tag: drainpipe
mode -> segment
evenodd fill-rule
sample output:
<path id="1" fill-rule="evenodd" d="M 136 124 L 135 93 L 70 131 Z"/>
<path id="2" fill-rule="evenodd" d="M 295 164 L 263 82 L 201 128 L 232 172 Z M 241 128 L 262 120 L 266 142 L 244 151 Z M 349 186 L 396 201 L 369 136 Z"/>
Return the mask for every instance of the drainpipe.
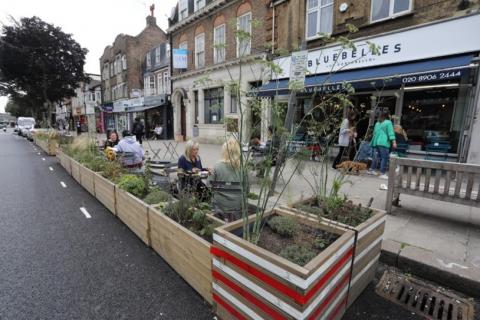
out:
<path id="1" fill-rule="evenodd" d="M 271 52 L 273 56 L 275 49 L 274 51 L 275 41 L 275 2 L 272 2 L 272 7 L 273 5 L 272 12 L 273 10 L 272 17 L 272 47 Z"/>

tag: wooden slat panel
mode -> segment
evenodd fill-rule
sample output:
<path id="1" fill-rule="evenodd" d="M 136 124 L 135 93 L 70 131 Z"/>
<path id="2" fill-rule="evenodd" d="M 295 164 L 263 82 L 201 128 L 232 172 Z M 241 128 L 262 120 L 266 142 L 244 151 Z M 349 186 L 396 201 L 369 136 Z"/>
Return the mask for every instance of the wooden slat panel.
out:
<path id="1" fill-rule="evenodd" d="M 457 172 L 456 175 L 456 181 L 454 195 L 455 197 L 459 197 L 462 184 L 463 180 L 463 172 Z"/>
<path id="2" fill-rule="evenodd" d="M 443 172 L 439 169 L 437 169 L 435 174 L 434 191 L 432 192 L 437 193 L 438 193 L 439 189 L 440 181 L 442 173 Z"/>
<path id="3" fill-rule="evenodd" d="M 461 171 L 467 173 L 475 173 L 480 174 L 480 165 L 468 164 L 452 162 L 434 161 L 422 160 L 418 159 L 406 158 L 397 158 L 397 165 L 411 166 L 415 167 L 424 168 L 439 169 L 447 171 L 447 170 L 454 171 Z"/>
<path id="4" fill-rule="evenodd" d="M 403 183 L 404 168 L 405 167 L 401 165 L 397 167 L 399 167 L 398 179 L 396 179 L 397 181 L 397 186 L 400 186 L 401 187 Z"/>
<path id="5" fill-rule="evenodd" d="M 451 180 L 451 171 L 447 171 L 446 174 L 444 190 L 444 192 L 443 194 L 447 196 L 449 195 Z"/>
<path id="6" fill-rule="evenodd" d="M 473 184 L 475 176 L 473 173 L 469 173 L 467 176 L 467 183 L 465 195 L 465 199 L 471 199 L 472 192 L 473 188 Z"/>
<path id="7" fill-rule="evenodd" d="M 447 197 L 444 195 L 431 193 L 427 193 L 422 191 L 407 189 L 401 189 L 399 193 L 422 197 L 424 198 L 450 202 L 465 205 L 480 207 L 480 201 L 475 201 L 467 200 L 463 198 L 453 196 L 449 196 Z"/>
<path id="8" fill-rule="evenodd" d="M 429 192 L 431 173 L 432 175 L 432 169 L 427 167 L 425 177 L 424 190 L 425 192 Z"/>
<path id="9" fill-rule="evenodd" d="M 410 188 L 411 188 L 412 173 L 413 169 L 412 166 L 408 166 L 407 177 L 407 186 L 405 187 Z"/>
<path id="10" fill-rule="evenodd" d="M 422 168 L 418 167 L 417 168 L 416 173 L 416 177 L 415 186 L 414 190 L 419 190 L 421 175 Z"/>

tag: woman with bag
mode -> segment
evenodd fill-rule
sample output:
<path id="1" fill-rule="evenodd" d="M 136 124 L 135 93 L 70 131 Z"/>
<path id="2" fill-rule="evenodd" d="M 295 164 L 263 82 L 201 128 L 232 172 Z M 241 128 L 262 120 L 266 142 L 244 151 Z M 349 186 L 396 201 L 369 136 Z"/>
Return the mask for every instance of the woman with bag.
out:
<path id="1" fill-rule="evenodd" d="M 388 175 L 386 175 L 386 170 L 388 163 L 391 146 L 394 150 L 397 148 L 393 126 L 392 122 L 389 119 L 389 115 L 388 111 L 383 111 L 380 115 L 378 120 L 375 125 L 372 139 L 370 144 L 373 149 L 374 153 L 372 163 L 370 169 L 367 173 L 373 175 L 377 175 L 376 169 L 380 163 L 380 178 L 384 179 L 388 179 Z"/>

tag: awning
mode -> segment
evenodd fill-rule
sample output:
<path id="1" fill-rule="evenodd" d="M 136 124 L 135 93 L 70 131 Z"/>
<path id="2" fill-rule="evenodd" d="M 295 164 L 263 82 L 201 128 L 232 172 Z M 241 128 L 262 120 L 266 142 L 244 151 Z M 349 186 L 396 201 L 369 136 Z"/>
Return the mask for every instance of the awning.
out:
<path id="1" fill-rule="evenodd" d="M 437 82 L 445 82 L 462 77 L 468 68 L 470 68 L 473 54 L 464 55 L 395 65 L 390 65 L 373 68 L 352 70 L 330 74 L 324 74 L 305 77 L 305 89 L 300 94 L 306 94 L 315 92 L 320 93 L 329 93 L 342 91 L 344 87 L 343 83 L 349 83 L 357 90 L 377 89 L 399 87 L 403 84 L 408 85 L 413 84 Z M 289 79 L 283 79 L 270 82 L 251 94 L 262 97 L 289 94 L 288 85 Z"/>

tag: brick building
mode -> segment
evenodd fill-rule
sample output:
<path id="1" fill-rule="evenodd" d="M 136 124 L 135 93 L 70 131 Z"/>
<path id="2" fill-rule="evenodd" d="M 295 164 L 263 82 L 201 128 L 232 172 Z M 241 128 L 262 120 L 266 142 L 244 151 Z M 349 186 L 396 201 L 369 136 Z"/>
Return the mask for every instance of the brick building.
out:
<path id="1" fill-rule="evenodd" d="M 447 159 L 480 163 L 480 143 L 478 139 L 480 128 L 476 115 L 479 111 L 478 66 L 480 46 L 476 32 L 480 29 L 479 1 L 451 0 L 372 0 L 354 1 L 332 0 L 272 1 L 272 14 L 270 32 L 276 49 L 297 50 L 304 43 L 307 50 L 307 74 L 304 90 L 297 93 L 298 101 L 297 119 L 303 117 L 313 106 L 317 105 L 324 94 L 343 90 L 343 83 L 347 82 L 353 85 L 355 92 L 350 98 L 357 112 L 372 123 L 380 110 L 389 110 L 396 124 L 401 124 L 409 136 L 407 148 L 410 156 L 423 157 L 438 156 L 442 159 Z M 290 55 L 273 60 L 284 70 L 280 75 L 273 75 L 273 81 L 259 89 L 259 95 L 286 104 L 289 94 L 288 90 Z M 355 49 L 344 48 L 339 44 L 326 41 L 325 33 L 334 37 L 347 36 L 354 41 Z M 347 23 L 356 26 L 359 30 L 351 35 L 347 31 Z M 378 53 L 372 52 L 368 43 L 372 43 L 379 49 Z"/>
<path id="2" fill-rule="evenodd" d="M 100 59 L 100 65 L 102 85 L 103 107 L 103 111 L 101 115 L 106 130 L 116 129 L 120 132 L 126 129 L 130 129 L 136 115 L 130 110 L 143 106 L 143 64 L 146 53 L 153 47 L 167 41 L 167 36 L 163 30 L 157 26 L 155 17 L 152 14 L 146 18 L 146 27 L 136 36 L 132 36 L 124 34 L 119 34 L 115 39 L 112 45 L 106 47 L 103 54 Z"/>
<path id="3" fill-rule="evenodd" d="M 198 141 L 218 142 L 224 136 L 227 128 L 226 123 L 232 123 L 234 128 L 238 126 L 239 106 L 249 103 L 245 94 L 253 87 L 257 87 L 262 78 L 263 68 L 259 61 L 266 58 L 266 43 L 269 39 L 267 29 L 262 22 L 269 18 L 270 1 L 260 1 L 208 0 L 204 1 L 180 0 L 177 5 L 169 22 L 169 32 L 172 48 L 187 50 L 188 54 L 184 59 L 185 65 L 173 66 L 172 73 L 173 88 L 172 99 L 174 110 L 174 130 L 176 139 L 181 140 L 196 137 Z M 245 107 L 244 121 L 246 130 L 251 130 L 252 116 Z"/>

